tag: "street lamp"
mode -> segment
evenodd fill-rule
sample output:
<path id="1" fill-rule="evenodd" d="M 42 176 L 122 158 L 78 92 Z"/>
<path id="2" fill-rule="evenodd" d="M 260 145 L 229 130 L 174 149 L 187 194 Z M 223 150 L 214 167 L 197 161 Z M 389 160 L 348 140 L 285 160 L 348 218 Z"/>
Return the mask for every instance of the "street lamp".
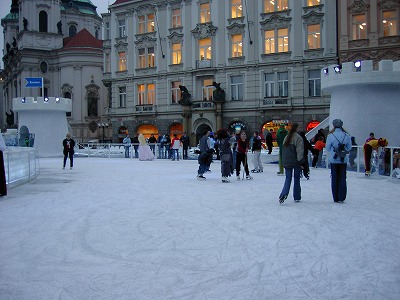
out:
<path id="1" fill-rule="evenodd" d="M 98 123 L 98 128 L 102 128 L 102 143 L 104 143 L 105 139 L 105 128 L 108 128 L 109 126 L 109 124 L 107 123 Z"/>

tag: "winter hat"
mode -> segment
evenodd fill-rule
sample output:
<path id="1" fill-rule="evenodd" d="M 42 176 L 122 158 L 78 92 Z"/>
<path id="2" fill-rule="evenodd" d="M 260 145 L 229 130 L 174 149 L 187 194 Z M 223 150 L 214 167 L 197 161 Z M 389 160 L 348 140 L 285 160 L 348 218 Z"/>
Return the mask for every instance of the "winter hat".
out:
<path id="1" fill-rule="evenodd" d="M 344 125 L 343 124 L 342 120 L 338 119 L 334 119 L 333 122 L 333 126 L 336 128 L 340 128 Z"/>

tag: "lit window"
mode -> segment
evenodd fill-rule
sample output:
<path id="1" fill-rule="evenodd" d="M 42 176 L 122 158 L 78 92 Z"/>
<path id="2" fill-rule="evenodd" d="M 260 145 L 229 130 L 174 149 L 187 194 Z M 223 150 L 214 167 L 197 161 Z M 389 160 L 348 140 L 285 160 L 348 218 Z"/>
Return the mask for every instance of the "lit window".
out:
<path id="1" fill-rule="evenodd" d="M 118 71 L 126 71 L 126 53 L 124 52 L 119 52 L 118 55 Z"/>
<path id="2" fill-rule="evenodd" d="M 204 23 L 212 21 L 211 20 L 210 3 L 202 3 L 204 4 L 200 4 L 200 23 Z"/>
<path id="3" fill-rule="evenodd" d="M 138 33 L 141 34 L 155 31 L 155 15 L 153 14 L 146 14 L 148 15 L 144 15 L 138 16 Z"/>
<path id="4" fill-rule="evenodd" d="M 233 35 L 231 36 L 232 40 L 232 57 L 239 57 L 243 56 L 243 48 L 242 35 Z"/>
<path id="5" fill-rule="evenodd" d="M 243 9 L 242 0 L 231 0 L 231 18 L 237 18 L 242 17 L 243 13 Z"/>
<path id="6" fill-rule="evenodd" d="M 264 12 L 266 13 L 270 13 L 270 12 L 286 10 L 289 8 L 288 5 L 288 0 L 264 0 Z"/>
<path id="7" fill-rule="evenodd" d="M 321 74 L 320 70 L 309 70 L 308 72 L 308 76 L 309 96 L 311 97 L 317 97 L 321 96 Z"/>
<path id="8" fill-rule="evenodd" d="M 137 86 L 137 93 L 138 105 L 154 105 L 155 103 L 155 84 L 140 84 L 138 85 Z"/>
<path id="9" fill-rule="evenodd" d="M 265 54 L 269 54 L 279 52 L 285 52 L 289 51 L 289 44 L 288 29 L 286 28 L 281 28 L 283 29 L 278 29 L 265 31 L 264 35 L 265 41 L 264 40 L 265 48 Z"/>
<path id="10" fill-rule="evenodd" d="M 397 34 L 397 27 L 398 25 L 397 12 L 394 10 L 390 11 L 384 11 L 382 14 L 382 20 L 383 36 L 396 36 Z"/>
<path id="11" fill-rule="evenodd" d="M 289 40 L 288 35 L 288 29 L 286 28 L 282 28 L 284 29 L 278 29 L 278 39 L 277 37 L 278 45 L 278 52 L 287 52 L 289 48 L 288 41 Z"/>
<path id="12" fill-rule="evenodd" d="M 352 16 L 352 39 L 355 40 L 362 39 L 366 39 L 367 37 L 367 30 L 366 15 L 364 14 L 359 14 L 361 15 L 356 15 Z"/>
<path id="13" fill-rule="evenodd" d="M 173 9 L 172 12 L 172 28 L 180 27 L 181 25 L 181 9 Z"/>
<path id="14" fill-rule="evenodd" d="M 243 100 L 243 76 L 231 76 L 231 100 Z"/>
<path id="15" fill-rule="evenodd" d="M 315 6 L 320 4 L 320 0 L 307 0 L 307 6 Z"/>
<path id="16" fill-rule="evenodd" d="M 268 54 L 275 53 L 275 34 L 274 30 L 267 30 L 269 31 L 265 31 L 265 54 Z"/>
<path id="17" fill-rule="evenodd" d="M 207 39 L 200 39 L 198 43 L 199 43 L 199 52 L 200 60 L 211 59 L 211 39 L 209 38 L 205 38 Z"/>
<path id="18" fill-rule="evenodd" d="M 320 28 L 320 24 L 317 24 L 313 25 L 308 25 L 307 28 L 307 37 L 308 49 L 316 49 L 321 48 L 321 39 Z"/>
<path id="19" fill-rule="evenodd" d="M 138 62 L 139 68 L 155 67 L 155 56 L 154 47 L 151 47 L 147 48 L 142 48 L 138 49 Z"/>
<path id="20" fill-rule="evenodd" d="M 172 64 L 180 64 L 181 62 L 182 55 L 181 50 L 181 44 L 179 43 L 175 43 L 173 44 L 172 45 Z"/>

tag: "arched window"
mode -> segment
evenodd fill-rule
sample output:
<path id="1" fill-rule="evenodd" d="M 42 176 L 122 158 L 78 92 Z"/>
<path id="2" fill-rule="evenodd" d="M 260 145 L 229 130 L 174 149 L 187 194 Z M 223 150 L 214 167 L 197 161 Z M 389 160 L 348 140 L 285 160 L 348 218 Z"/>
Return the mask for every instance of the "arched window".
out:
<path id="1" fill-rule="evenodd" d="M 77 31 L 77 27 L 74 25 L 70 25 L 69 28 L 69 37 L 72 37 L 76 35 Z"/>
<path id="2" fill-rule="evenodd" d="M 95 30 L 95 38 L 98 39 L 99 31 L 97 30 Z"/>
<path id="3" fill-rule="evenodd" d="M 96 95 L 97 94 L 91 93 L 88 96 L 88 116 L 91 117 L 97 117 L 98 115 L 98 99 Z"/>
<path id="4" fill-rule="evenodd" d="M 48 32 L 48 17 L 46 12 L 44 11 L 40 11 L 39 16 L 39 32 Z"/>

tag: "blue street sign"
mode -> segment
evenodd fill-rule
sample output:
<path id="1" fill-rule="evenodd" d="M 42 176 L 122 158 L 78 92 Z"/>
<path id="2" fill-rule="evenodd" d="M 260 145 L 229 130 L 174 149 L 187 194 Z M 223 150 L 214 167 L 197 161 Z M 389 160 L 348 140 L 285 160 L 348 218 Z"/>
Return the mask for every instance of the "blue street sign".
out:
<path id="1" fill-rule="evenodd" d="M 25 79 L 27 82 L 25 87 L 30 88 L 37 88 L 35 87 L 43 88 L 43 78 L 25 78 Z"/>

